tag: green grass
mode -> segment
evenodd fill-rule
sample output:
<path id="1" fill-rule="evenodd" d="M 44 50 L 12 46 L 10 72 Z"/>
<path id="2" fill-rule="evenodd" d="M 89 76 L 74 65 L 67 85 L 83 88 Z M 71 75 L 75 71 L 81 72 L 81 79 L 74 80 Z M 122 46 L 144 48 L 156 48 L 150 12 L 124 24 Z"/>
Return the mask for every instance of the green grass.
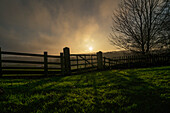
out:
<path id="1" fill-rule="evenodd" d="M 0 94 L 0 113 L 7 113 L 14 112 L 18 113 L 20 112 L 24 113 L 29 112 L 35 112 L 39 113 L 41 112 L 46 113 L 50 113 L 58 112 L 62 113 L 66 112 L 71 113 L 71 112 L 90 113 L 101 113 L 99 112 L 112 113 L 166 113 L 170 112 L 170 107 L 169 109 L 170 101 L 170 65 L 165 67 L 147 68 L 139 69 L 119 70 L 115 70 L 98 72 L 94 72 L 85 74 L 75 75 L 63 77 L 56 77 L 37 79 L 0 79 L 0 86 L 5 90 L 5 94 Z"/>

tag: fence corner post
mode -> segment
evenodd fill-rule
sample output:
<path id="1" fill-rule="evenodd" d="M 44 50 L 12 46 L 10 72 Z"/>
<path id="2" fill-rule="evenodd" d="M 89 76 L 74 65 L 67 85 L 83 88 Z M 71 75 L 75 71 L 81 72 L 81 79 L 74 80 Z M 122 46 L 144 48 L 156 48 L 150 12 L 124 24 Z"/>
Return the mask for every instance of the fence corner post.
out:
<path id="1" fill-rule="evenodd" d="M 63 74 L 67 75 L 71 75 L 71 71 L 70 58 L 70 51 L 68 47 L 64 47 L 66 48 L 63 48 L 64 54 L 64 65 L 65 71 L 64 69 L 65 73 Z"/>
<path id="2" fill-rule="evenodd" d="M 48 76 L 48 63 L 47 52 L 44 52 L 44 75 L 47 76 Z"/>
<path id="3" fill-rule="evenodd" d="M 61 73 L 63 76 L 65 71 L 64 68 L 65 70 L 64 65 L 64 58 L 63 53 L 60 53 L 60 57 L 61 67 Z"/>
<path id="4" fill-rule="evenodd" d="M 1 47 L 0 48 L 0 77 L 2 77 L 2 58 Z"/>
<path id="5" fill-rule="evenodd" d="M 98 52 L 97 53 L 97 69 L 99 70 L 103 70 L 103 63 L 102 52 L 100 51 Z"/>
<path id="6" fill-rule="evenodd" d="M 104 57 L 104 69 L 106 69 L 106 57 Z"/>
<path id="7" fill-rule="evenodd" d="M 111 62 L 110 61 L 111 61 L 109 57 L 109 68 L 110 70 L 111 68 Z"/>

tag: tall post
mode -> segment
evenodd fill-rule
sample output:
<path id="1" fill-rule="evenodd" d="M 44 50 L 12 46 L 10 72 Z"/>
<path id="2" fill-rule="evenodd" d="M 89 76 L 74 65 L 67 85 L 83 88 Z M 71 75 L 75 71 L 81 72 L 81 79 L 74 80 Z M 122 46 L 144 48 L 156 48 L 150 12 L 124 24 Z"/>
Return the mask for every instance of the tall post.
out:
<path id="1" fill-rule="evenodd" d="M 109 60 L 109 69 L 111 69 L 110 57 Z"/>
<path id="2" fill-rule="evenodd" d="M 86 65 L 86 60 L 85 61 L 85 69 L 86 67 L 87 63 Z M 84 56 L 85 60 L 86 58 L 86 56 Z"/>
<path id="3" fill-rule="evenodd" d="M 2 75 L 2 59 L 1 48 L 0 49 L 0 78 Z"/>
<path id="4" fill-rule="evenodd" d="M 91 63 L 93 67 L 93 56 L 91 54 Z"/>
<path id="5" fill-rule="evenodd" d="M 106 58 L 104 56 L 104 69 L 106 69 Z"/>
<path id="6" fill-rule="evenodd" d="M 61 68 L 61 72 L 63 76 L 64 74 L 64 58 L 63 53 L 60 53 L 60 58 Z"/>
<path id="7" fill-rule="evenodd" d="M 64 50 L 64 56 L 65 70 L 65 75 L 71 75 L 71 71 L 70 58 L 70 51 L 68 47 L 66 47 L 62 50 Z"/>
<path id="8" fill-rule="evenodd" d="M 103 63 L 102 52 L 100 50 L 97 54 L 97 66 L 98 70 L 103 70 Z"/>
<path id="9" fill-rule="evenodd" d="M 47 52 L 44 52 L 44 75 L 47 76 L 48 76 L 48 65 Z"/>
<path id="10" fill-rule="evenodd" d="M 78 64 L 78 56 L 76 56 L 77 68 L 78 69 L 79 69 Z"/>

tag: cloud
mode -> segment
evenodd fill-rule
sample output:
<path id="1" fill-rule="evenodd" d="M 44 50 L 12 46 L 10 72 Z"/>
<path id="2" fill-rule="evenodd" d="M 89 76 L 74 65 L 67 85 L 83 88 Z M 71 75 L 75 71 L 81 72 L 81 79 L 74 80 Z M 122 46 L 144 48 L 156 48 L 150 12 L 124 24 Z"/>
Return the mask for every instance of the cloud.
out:
<path id="1" fill-rule="evenodd" d="M 94 48 L 94 50 L 98 51 L 96 50 L 111 47 L 102 43 L 107 41 L 107 35 L 109 32 L 109 26 L 111 22 L 109 16 L 111 16 L 113 6 L 111 4 L 115 5 L 112 0 L 92 0 L 94 1 L 88 0 L 55 0 L 51 1 L 41 0 L 17 0 L 13 1 L 9 0 L 1 0 L 0 3 L 0 46 L 6 50 L 19 51 L 35 52 L 39 52 L 48 51 L 55 54 L 55 53 L 59 54 L 62 50 L 62 48 L 66 46 L 70 47 L 72 52 L 86 52 L 87 46 L 88 45 L 96 46 Z M 104 48 L 99 47 L 100 45 L 108 47 L 102 47 Z M 117 3 L 117 0 L 114 2 Z"/>

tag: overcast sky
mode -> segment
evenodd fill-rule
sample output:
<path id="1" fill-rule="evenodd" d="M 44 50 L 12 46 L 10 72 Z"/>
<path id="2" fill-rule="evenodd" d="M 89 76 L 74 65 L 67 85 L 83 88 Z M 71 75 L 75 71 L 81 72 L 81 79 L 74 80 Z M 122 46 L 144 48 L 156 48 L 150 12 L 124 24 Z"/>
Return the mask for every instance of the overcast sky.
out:
<path id="1" fill-rule="evenodd" d="M 70 48 L 72 53 L 86 53 L 90 52 L 89 47 L 93 48 L 92 52 L 103 51 L 114 51 L 115 49 L 110 44 L 108 40 L 109 33 L 111 32 L 111 28 L 112 20 L 111 18 L 113 10 L 117 7 L 118 0 L 0 0 L 0 46 L 2 50 L 23 52 L 42 53 L 43 51 L 47 51 L 52 54 L 59 54 L 62 50 L 66 46 Z"/>

